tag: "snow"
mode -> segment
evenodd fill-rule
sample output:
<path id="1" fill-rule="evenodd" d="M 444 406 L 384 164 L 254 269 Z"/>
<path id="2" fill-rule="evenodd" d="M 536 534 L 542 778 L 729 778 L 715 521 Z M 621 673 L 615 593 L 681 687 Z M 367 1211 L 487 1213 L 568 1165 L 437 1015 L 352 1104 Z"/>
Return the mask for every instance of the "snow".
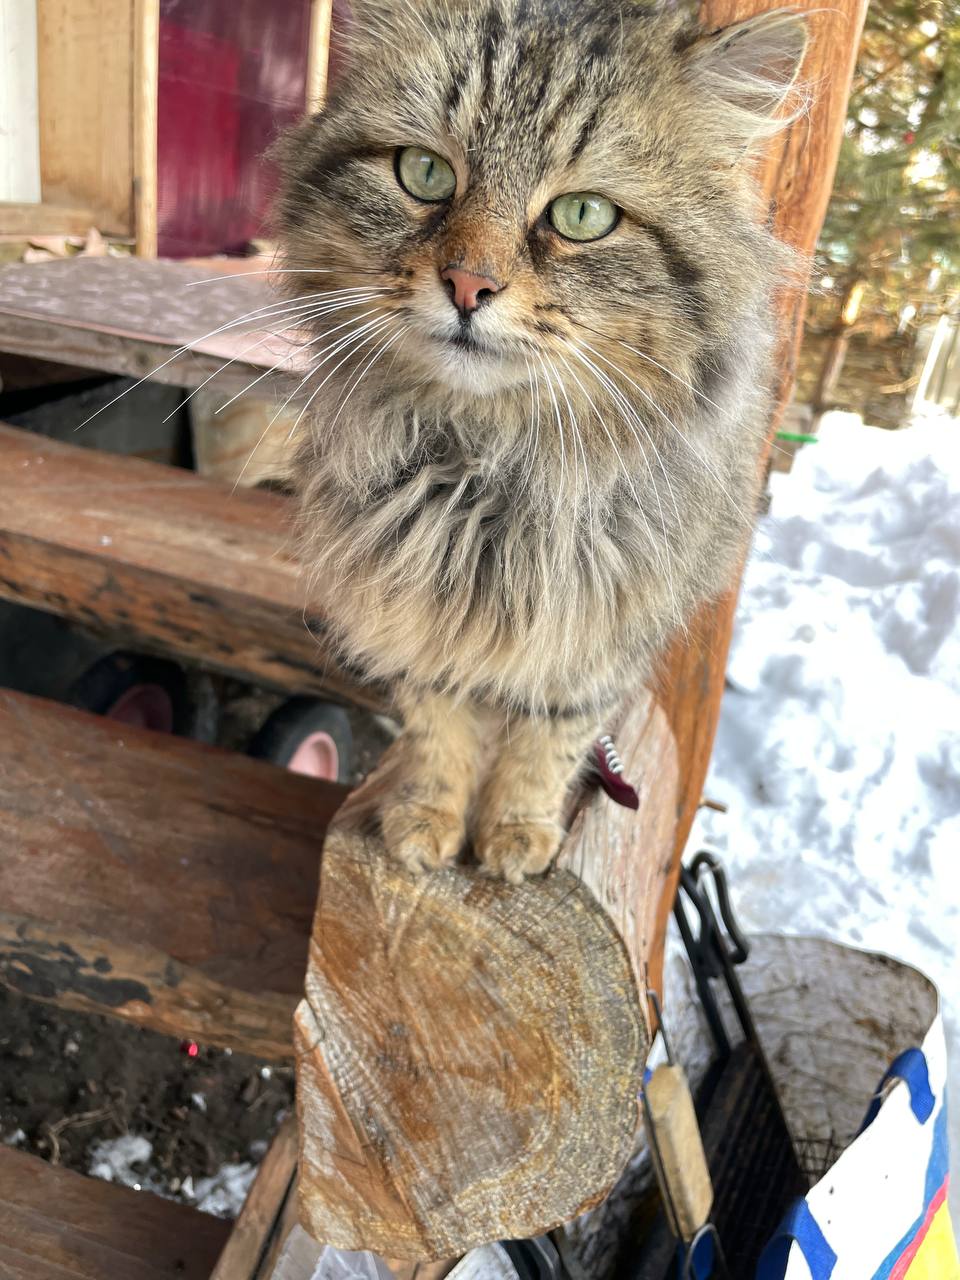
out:
<path id="1" fill-rule="evenodd" d="M 99 1142 L 90 1150 L 90 1175 L 107 1181 L 120 1183 L 138 1189 L 155 1189 L 146 1172 L 154 1148 L 149 1140 L 141 1136 L 126 1134 L 117 1138 Z"/>
<path id="2" fill-rule="evenodd" d="M 823 421 L 820 442 L 803 447 L 789 475 L 773 473 L 771 515 L 761 523 L 743 584 L 714 758 L 704 794 L 728 806 L 727 814 L 701 809 L 689 848 L 714 847 L 728 869 L 739 916 L 748 930 L 815 934 L 896 956 L 924 970 L 941 988 L 951 1065 L 954 1170 L 960 1160 L 960 538 L 960 422 L 940 416 L 893 433 L 865 426 L 850 415 L 832 413 Z M 960 1177 L 955 1177 L 953 1210 L 960 1222 Z"/>
<path id="3" fill-rule="evenodd" d="M 174 1189 L 152 1176 L 151 1161 L 154 1146 L 143 1136 L 126 1134 L 117 1138 L 99 1142 L 90 1151 L 89 1175 L 140 1190 L 151 1191 L 168 1197 Z M 257 1165 L 250 1161 L 223 1164 L 211 1177 L 193 1179 L 188 1176 L 178 1188 L 180 1193 L 204 1212 L 220 1217 L 235 1218 L 239 1213 L 257 1171 Z"/>

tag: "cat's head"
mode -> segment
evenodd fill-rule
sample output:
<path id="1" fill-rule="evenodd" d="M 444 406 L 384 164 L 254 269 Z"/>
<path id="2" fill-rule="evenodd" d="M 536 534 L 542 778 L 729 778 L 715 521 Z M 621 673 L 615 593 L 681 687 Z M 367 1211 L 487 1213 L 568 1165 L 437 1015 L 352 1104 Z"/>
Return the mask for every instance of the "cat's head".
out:
<path id="1" fill-rule="evenodd" d="M 787 112 L 806 37 L 798 17 L 779 11 L 712 34 L 648 5 L 616 0 L 354 0 L 342 36 L 339 70 L 325 110 L 296 129 L 283 146 L 284 185 L 277 212 L 289 289 L 323 313 L 311 318 L 319 338 L 308 352 L 338 390 L 384 375 L 417 387 L 417 393 L 485 397 L 535 381 L 544 394 L 585 402 L 646 396 L 674 404 L 694 386 L 711 390 L 730 334 L 766 291 L 776 256 L 771 238 L 758 226 L 749 174 L 751 145 L 774 130 Z"/>

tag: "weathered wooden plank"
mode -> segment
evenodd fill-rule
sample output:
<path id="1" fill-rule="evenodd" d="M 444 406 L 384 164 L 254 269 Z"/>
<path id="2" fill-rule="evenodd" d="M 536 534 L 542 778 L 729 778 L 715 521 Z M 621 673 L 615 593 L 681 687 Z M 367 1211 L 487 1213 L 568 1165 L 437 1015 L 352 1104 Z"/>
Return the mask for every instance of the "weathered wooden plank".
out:
<path id="1" fill-rule="evenodd" d="M 302 985 L 324 830 L 344 795 L 343 789 L 215 748 L 123 726 L 46 701 L 0 690 L 0 982 L 17 991 L 70 1007 L 106 1013 L 163 1031 L 274 1058 L 291 1053 L 291 1012 Z"/>
<path id="2" fill-rule="evenodd" d="M 206 1280 L 228 1235 L 230 1223 L 154 1195 L 83 1176 L 8 1147 L 0 1147 L 0 1274 L 13 1280 L 161 1280 L 174 1276 L 187 1280 Z"/>
<path id="3" fill-rule="evenodd" d="M 237 1220 L 209 1280 L 257 1280 L 259 1270 L 281 1216 L 296 1173 L 298 1144 L 296 1120 L 291 1115 L 281 1126 L 263 1160 Z"/>
<path id="4" fill-rule="evenodd" d="M 232 491 L 187 471 L 78 448 L 0 425 L 0 595 L 110 632 L 131 645 L 167 652 L 264 684 L 298 692 L 326 691 L 365 705 L 377 705 L 381 697 L 338 667 L 304 621 L 302 589 L 297 566 L 283 548 L 289 541 L 288 504 L 281 496 L 261 491 Z"/>
<path id="5" fill-rule="evenodd" d="M 868 0 L 837 0 L 836 4 L 821 8 L 809 3 L 790 6 L 806 14 L 812 38 L 799 77 L 814 94 L 809 112 L 773 139 L 764 156 L 762 186 L 770 221 L 780 236 L 807 256 L 813 253 L 831 193 L 852 77 Z M 682 767 L 673 873 L 665 884 L 651 960 L 654 985 L 659 986 L 665 933 L 674 900 L 680 860 L 701 797 L 718 722 L 736 601 L 735 590 L 701 612 L 685 636 L 677 641 L 661 665 L 658 694 L 674 729 Z M 770 439 L 791 393 L 806 307 L 806 291 L 799 287 L 783 291 L 779 301 L 780 346 L 777 364 L 776 406 L 770 425 Z M 770 0 L 703 0 L 700 12 L 704 26 L 713 30 L 778 6 Z"/>
<path id="6" fill-rule="evenodd" d="M 0 349 L 135 377 L 147 377 L 185 387 L 196 387 L 232 359 L 212 385 L 232 396 L 264 371 L 278 364 L 277 377 L 296 364 L 279 301 L 267 281 L 261 259 L 178 262 L 140 258 L 76 258 L 54 262 L 12 265 L 0 270 Z M 244 324 L 228 328 L 234 321 L 256 311 Z M 195 283 L 219 276 L 213 283 Z M 192 349 L 176 355 L 184 345 Z"/>

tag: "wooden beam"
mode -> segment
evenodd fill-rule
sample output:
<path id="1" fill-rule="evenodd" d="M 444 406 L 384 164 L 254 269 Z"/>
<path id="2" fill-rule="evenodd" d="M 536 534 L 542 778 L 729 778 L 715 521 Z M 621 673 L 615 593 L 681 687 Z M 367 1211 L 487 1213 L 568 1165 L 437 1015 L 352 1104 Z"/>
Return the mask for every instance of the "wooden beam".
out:
<path id="1" fill-rule="evenodd" d="M 0 1274 L 7 1280 L 166 1280 L 206 1280 L 230 1230 L 229 1222 L 152 1194 L 84 1176 L 8 1147 L 0 1146 Z"/>
<path id="2" fill-rule="evenodd" d="M 664 877 L 670 872 L 676 798 L 676 759 L 666 718 L 645 692 L 630 709 L 618 732 L 626 772 L 645 795 L 641 817 L 595 797 L 577 819 L 557 867 L 543 879 L 512 887 L 464 865 L 417 877 L 385 857 L 374 813 L 380 788 L 389 784 L 390 756 L 344 806 L 327 835 L 304 1000 L 297 1012 L 295 1037 L 301 1122 L 301 1218 L 314 1236 L 343 1248 L 373 1250 L 395 1259 L 448 1259 L 488 1240 L 536 1235 L 593 1205 L 609 1190 L 631 1152 L 638 1118 L 637 1099 L 649 1037 L 644 1017 L 645 957 Z"/>
<path id="3" fill-rule="evenodd" d="M 67 445 L 0 425 L 0 598 L 24 603 L 109 632 L 132 646 L 165 652 L 263 684 L 297 692 L 326 692 L 367 705 L 378 705 L 379 695 L 335 666 L 332 656 L 305 624 L 299 568 L 283 550 L 290 538 L 287 500 L 263 491 L 233 491 L 183 470 Z"/>
<path id="4" fill-rule="evenodd" d="M 800 76 L 815 95 L 809 113 L 788 127 L 770 143 L 763 162 L 761 184 L 769 219 L 777 234 L 809 258 L 815 247 L 831 193 L 855 63 L 868 0 L 839 0 L 827 8 L 804 3 L 792 6 L 807 15 L 811 38 Z M 719 716 L 737 595 L 733 590 L 714 605 L 704 608 L 683 639 L 678 639 L 661 665 L 657 692 L 673 727 L 682 766 L 673 872 L 665 884 L 651 956 L 651 980 L 658 989 L 661 984 L 663 944 L 674 899 L 681 858 L 703 790 Z M 780 338 L 776 369 L 775 408 L 770 427 L 770 440 L 792 390 L 806 307 L 806 293 L 799 287 L 781 292 L 778 309 Z M 700 10 L 702 24 L 709 29 L 721 28 L 777 6 L 770 0 L 704 0 Z"/>
<path id="5" fill-rule="evenodd" d="M 108 1014 L 165 1032 L 276 1059 L 291 1053 L 291 1014 L 302 985 L 321 846 L 326 826 L 344 795 L 343 788 L 295 775 L 241 755 L 125 726 L 25 695 L 0 690 L 0 982 L 14 991 L 74 1009 Z"/>
<path id="6" fill-rule="evenodd" d="M 132 180 L 133 186 L 133 220 L 137 255 L 155 259 L 157 252 L 158 224 L 157 194 L 158 190 L 158 141 L 159 45 L 159 0 L 133 0 L 134 37 L 133 42 L 132 120 L 133 150 Z"/>
<path id="7" fill-rule="evenodd" d="M 320 110 L 326 94 L 331 32 L 332 8 L 332 0 L 311 0 L 310 24 L 306 81 L 306 108 L 308 115 Z"/>

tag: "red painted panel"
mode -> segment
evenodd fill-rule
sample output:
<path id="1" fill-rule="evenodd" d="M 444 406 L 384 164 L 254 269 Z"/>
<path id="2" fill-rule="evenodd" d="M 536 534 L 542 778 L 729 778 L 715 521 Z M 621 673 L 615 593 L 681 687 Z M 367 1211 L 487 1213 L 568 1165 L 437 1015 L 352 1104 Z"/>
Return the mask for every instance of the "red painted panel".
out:
<path id="1" fill-rule="evenodd" d="M 239 252 L 249 240 L 266 233 L 265 218 L 277 178 L 261 155 L 283 127 L 303 113 L 310 11 L 310 0 L 274 0 L 269 6 L 261 0 L 161 0 L 158 117 L 158 252 L 163 256 L 179 257 L 220 252 Z"/>

